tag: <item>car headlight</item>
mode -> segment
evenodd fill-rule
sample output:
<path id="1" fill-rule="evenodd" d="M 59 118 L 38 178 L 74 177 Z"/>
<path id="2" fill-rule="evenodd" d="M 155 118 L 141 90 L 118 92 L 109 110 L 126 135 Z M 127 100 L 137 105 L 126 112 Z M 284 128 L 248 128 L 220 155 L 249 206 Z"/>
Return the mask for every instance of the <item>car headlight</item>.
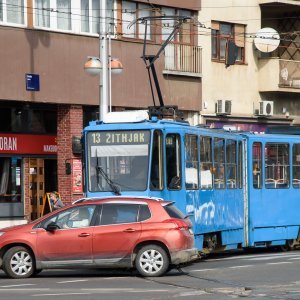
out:
<path id="1" fill-rule="evenodd" d="M 4 235 L 5 233 L 6 232 L 1 232 L 0 230 L 0 236 Z"/>

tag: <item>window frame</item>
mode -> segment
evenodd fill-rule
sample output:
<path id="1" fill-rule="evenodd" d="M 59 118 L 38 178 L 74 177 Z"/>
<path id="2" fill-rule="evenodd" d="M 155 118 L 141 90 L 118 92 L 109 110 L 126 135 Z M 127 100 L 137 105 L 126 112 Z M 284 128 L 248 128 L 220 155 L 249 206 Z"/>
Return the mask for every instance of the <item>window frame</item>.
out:
<path id="1" fill-rule="evenodd" d="M 189 42 L 185 42 L 183 38 L 182 37 L 184 36 L 183 31 L 184 31 L 188 30 L 185 28 L 181 28 L 179 31 L 170 42 L 174 44 L 189 45 L 193 45 L 194 41 L 192 31 L 193 28 L 191 23 L 184 23 L 189 25 Z M 194 16 L 194 11 L 185 9 L 183 9 L 172 7 L 161 6 L 160 9 L 160 13 L 163 15 L 169 15 L 168 13 L 164 13 L 164 10 L 173 10 L 175 16 L 185 16 L 184 12 L 188 12 L 192 18 L 193 14 Z M 161 43 L 165 42 L 171 32 L 172 32 L 173 28 L 172 29 L 173 24 L 170 25 L 172 26 L 165 26 L 163 20 L 161 23 Z M 166 28 L 170 28 L 166 33 L 166 38 L 164 38 L 163 28 L 165 27 Z M 166 24 L 169 24 L 171 20 L 167 20 Z"/>
<path id="2" fill-rule="evenodd" d="M 200 156 L 200 180 L 199 184 L 201 190 L 209 190 L 213 189 L 213 153 L 212 148 L 213 150 L 212 137 L 210 136 L 203 136 L 201 135 L 199 140 L 200 144 L 199 148 Z M 208 142 L 208 148 L 209 148 L 207 153 L 209 154 L 207 160 L 204 160 L 202 149 L 204 149 L 203 144 L 207 145 L 207 140 Z M 204 176 L 209 181 L 211 182 L 209 184 L 205 184 L 204 185 L 203 180 Z M 205 139 L 205 144 L 204 142 Z"/>
<path id="3" fill-rule="evenodd" d="M 195 134 L 186 134 L 184 139 L 185 167 L 185 189 L 188 190 L 198 190 L 199 188 L 199 147 L 198 136 Z M 191 168 L 192 170 L 195 166 L 196 168 L 196 178 L 197 182 L 195 183 L 191 183 L 187 182 L 187 169 L 191 169 L 187 167 L 187 163 L 191 163 L 193 167 Z M 196 147 L 193 152 L 192 146 Z M 188 157 L 191 157 L 191 161 L 190 158 L 188 161 Z M 196 139 L 193 142 L 192 139 Z M 189 152 L 191 154 L 188 156 Z"/>
<path id="4" fill-rule="evenodd" d="M 292 184 L 293 188 L 297 189 L 300 188 L 300 175 L 299 178 L 294 178 L 296 177 L 295 174 L 296 173 L 295 166 L 300 169 L 300 162 L 299 158 L 300 152 L 300 143 L 294 143 L 292 147 Z M 296 147 L 299 148 L 297 152 L 297 154 L 295 150 Z M 298 162 L 299 160 L 298 164 L 295 164 L 296 159 Z"/>
<path id="5" fill-rule="evenodd" d="M 7 21 L 8 17 L 7 10 L 8 12 L 7 4 L 10 5 L 10 4 L 6 3 L 10 0 L 2 0 L 2 19 L 0 19 L 0 24 L 14 27 L 26 27 L 28 26 L 27 15 L 27 3 L 25 3 L 25 0 L 22 0 L 23 16 L 22 15 L 23 21 L 23 23 L 21 23 L 11 22 Z"/>
<path id="6" fill-rule="evenodd" d="M 153 142 L 150 144 L 152 144 L 152 148 L 151 161 L 150 180 L 150 190 L 160 191 L 163 190 L 164 186 L 164 164 L 163 143 L 163 135 L 161 130 L 155 130 L 153 133 L 152 138 Z M 153 160 L 154 162 L 154 153 L 155 149 L 154 147 L 155 139 L 157 136 L 157 142 L 158 158 L 158 186 L 157 188 L 152 184 L 155 170 L 153 169 L 154 167 Z"/>
<path id="7" fill-rule="evenodd" d="M 225 167 L 226 171 L 225 176 L 226 185 L 227 189 L 237 189 L 238 185 L 238 160 L 237 162 L 238 157 L 237 144 L 237 140 L 231 139 L 226 139 L 225 146 L 226 151 L 225 160 Z M 229 171 L 231 170 L 233 169 L 235 174 L 235 178 L 229 178 Z M 234 155 L 231 155 L 231 151 L 233 151 L 234 149 Z M 230 149 L 227 148 L 233 145 Z M 233 161 L 230 160 L 233 159 Z M 228 181 L 231 180 L 233 181 Z"/>
<path id="8" fill-rule="evenodd" d="M 61 29 L 57 28 L 57 0 L 49 0 L 49 10 L 50 8 L 49 17 L 49 26 L 43 26 L 37 25 L 36 13 L 40 10 L 37 8 L 36 1 L 40 0 L 33 0 L 33 9 L 34 13 L 33 18 L 33 27 L 44 30 L 61 32 L 65 32 L 77 34 L 97 36 L 99 35 L 99 22 L 95 20 L 96 24 L 96 33 L 94 30 L 94 25 L 93 27 L 94 19 L 98 17 L 93 16 L 93 0 L 87 0 L 89 4 L 88 5 L 89 9 L 88 10 L 88 16 L 84 15 L 88 21 L 88 31 L 83 31 L 82 20 L 82 0 L 70 0 L 70 29 Z M 113 2 L 113 19 L 115 20 L 117 19 L 116 4 L 117 6 L 116 0 L 112 0 Z M 113 32 L 110 33 L 111 37 L 116 37 L 116 25 L 110 27 L 113 28 Z"/>
<path id="9" fill-rule="evenodd" d="M 133 19 L 136 19 L 144 16 L 140 16 L 139 13 L 140 9 L 142 11 L 144 10 L 138 7 L 143 6 L 148 6 L 150 10 L 150 16 L 153 15 L 152 7 L 146 3 L 130 1 L 131 0 L 122 0 L 121 3 L 122 8 L 121 10 L 121 29 L 122 39 L 139 40 L 143 40 L 144 38 L 145 29 L 143 24 L 137 23 L 133 24 L 132 27 L 133 32 L 133 36 L 126 35 L 126 34 L 123 28 L 128 26 L 128 24 L 124 24 L 124 20 L 123 11 L 127 9 L 123 9 L 123 3 L 125 2 L 133 4 L 133 7 L 135 4 L 135 14 L 132 13 L 133 17 Z M 152 27 L 152 23 L 151 21 L 149 25 L 148 23 L 148 30 L 149 38 L 147 37 L 146 41 L 152 42 L 155 40 L 154 39 Z M 125 11 L 124 14 L 126 13 Z M 149 31 L 150 28 L 150 33 Z"/>
<path id="10" fill-rule="evenodd" d="M 165 137 L 165 146 L 166 176 L 166 181 L 167 189 L 170 190 L 181 190 L 182 188 L 182 162 L 181 151 L 182 153 L 181 146 L 181 135 L 177 133 L 167 133 Z M 176 142 L 175 148 L 176 146 L 176 170 L 175 175 L 169 173 L 170 171 L 169 165 L 174 165 L 174 159 L 173 161 L 169 163 L 168 160 L 167 144 L 168 146 L 167 138 L 170 136 L 174 136 L 176 137 L 175 144 Z M 177 186 L 177 182 L 175 187 L 170 186 L 172 182 L 172 179 L 176 177 L 180 178 Z"/>
<path id="11" fill-rule="evenodd" d="M 245 64 L 246 46 L 245 39 L 246 25 L 242 24 L 225 22 L 216 21 L 212 21 L 211 32 L 211 60 L 215 62 L 225 62 L 226 42 L 224 48 L 224 57 L 221 57 L 221 52 L 223 48 L 221 46 L 221 41 L 232 39 L 235 43 L 243 44 L 243 47 L 237 46 L 239 51 L 240 59 L 238 56 L 235 63 L 238 64 Z M 231 26 L 230 30 L 230 34 L 225 34 L 227 33 L 221 34 L 221 26 Z M 243 30 L 240 29 L 243 27 Z M 243 33 L 243 36 L 240 35 Z M 215 52 L 215 57 L 214 55 Z"/>
<path id="12" fill-rule="evenodd" d="M 290 171 L 291 167 L 290 162 L 290 148 L 291 148 L 289 143 L 277 142 L 267 142 L 264 146 L 264 151 L 265 155 L 264 160 L 264 168 L 265 172 L 264 179 L 264 185 L 266 189 L 286 189 L 290 188 L 291 184 Z M 267 161 L 271 158 L 275 159 L 273 154 L 273 156 L 266 152 L 274 151 L 274 146 L 276 146 L 275 150 L 279 151 L 281 146 L 283 152 L 286 145 L 286 156 L 282 155 L 282 153 L 276 155 L 277 161 L 272 164 Z M 276 178 L 280 176 L 281 171 L 287 174 L 287 176 L 283 176 L 283 178 Z M 273 171 L 273 176 L 268 175 L 269 170 Z M 287 164 L 283 164 L 285 160 Z M 271 167 L 274 169 L 269 169 Z M 287 157 L 287 159 L 283 158 Z"/>

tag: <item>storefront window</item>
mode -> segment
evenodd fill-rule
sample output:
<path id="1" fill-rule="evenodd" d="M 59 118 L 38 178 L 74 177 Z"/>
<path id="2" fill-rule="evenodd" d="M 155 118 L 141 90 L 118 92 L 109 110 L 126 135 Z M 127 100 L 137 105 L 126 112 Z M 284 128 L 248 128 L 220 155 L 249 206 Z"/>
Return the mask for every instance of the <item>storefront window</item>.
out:
<path id="1" fill-rule="evenodd" d="M 11 157 L 7 158 L 0 158 L 0 203 L 21 202 L 21 158 Z"/>
<path id="2" fill-rule="evenodd" d="M 0 132 L 27 133 L 38 133 L 42 134 L 46 133 L 51 134 L 55 134 L 57 131 L 57 122 L 56 109 L 53 107 L 46 107 L 42 109 L 38 107 L 20 105 L 16 105 L 13 109 L 10 104 L 5 104 L 0 106 Z"/>

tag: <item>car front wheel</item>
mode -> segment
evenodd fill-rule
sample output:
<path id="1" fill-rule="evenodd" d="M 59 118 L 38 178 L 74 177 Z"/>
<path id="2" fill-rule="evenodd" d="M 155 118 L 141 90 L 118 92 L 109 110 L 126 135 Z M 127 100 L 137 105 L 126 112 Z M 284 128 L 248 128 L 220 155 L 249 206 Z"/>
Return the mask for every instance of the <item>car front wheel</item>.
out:
<path id="1" fill-rule="evenodd" d="M 136 258 L 135 263 L 136 268 L 140 274 L 145 277 L 155 277 L 162 276 L 168 270 L 169 266 L 169 258 L 166 252 L 162 247 L 155 245 L 148 245 L 143 247 L 139 250 Z"/>
<path id="2" fill-rule="evenodd" d="M 15 246 L 17 247 L 13 247 L 6 252 L 3 258 L 3 265 L 2 267 L 4 271 L 9 277 L 17 279 L 30 277 L 35 271 L 35 266 L 34 259 L 32 254 L 29 250 L 24 247 L 20 246 Z"/>

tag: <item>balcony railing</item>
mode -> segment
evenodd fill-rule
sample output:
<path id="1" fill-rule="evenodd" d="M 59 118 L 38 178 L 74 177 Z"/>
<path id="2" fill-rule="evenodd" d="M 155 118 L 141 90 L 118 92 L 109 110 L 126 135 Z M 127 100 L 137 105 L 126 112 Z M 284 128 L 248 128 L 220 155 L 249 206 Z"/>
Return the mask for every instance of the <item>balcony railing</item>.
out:
<path id="1" fill-rule="evenodd" d="M 201 77 L 202 71 L 202 48 L 198 46 L 194 46 L 177 44 L 169 44 L 165 49 L 165 67 L 164 72 L 169 73 L 175 73 L 190 76 L 194 76 Z"/>

